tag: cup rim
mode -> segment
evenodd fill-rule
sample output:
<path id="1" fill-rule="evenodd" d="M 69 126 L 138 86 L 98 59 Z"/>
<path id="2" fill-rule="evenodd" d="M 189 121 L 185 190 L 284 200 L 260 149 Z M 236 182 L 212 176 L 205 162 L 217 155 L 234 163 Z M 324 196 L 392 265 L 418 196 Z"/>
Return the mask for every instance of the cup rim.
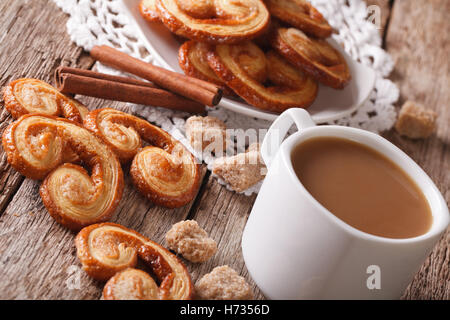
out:
<path id="1" fill-rule="evenodd" d="M 329 219 L 335 223 L 346 232 L 358 238 L 385 243 L 396 243 L 394 244 L 420 242 L 441 234 L 447 228 L 450 220 L 448 208 L 444 199 L 441 193 L 429 176 L 409 156 L 396 146 L 384 138 L 372 132 L 356 128 L 333 125 L 324 125 L 322 126 L 315 126 L 303 129 L 288 137 L 282 145 L 280 151 L 282 158 L 288 169 L 290 178 L 295 180 L 294 184 L 304 192 L 312 204 L 316 207 Z M 441 226 L 433 228 L 433 224 L 426 233 L 410 238 L 391 238 L 374 235 L 360 230 L 348 224 L 336 216 L 311 195 L 298 178 L 294 170 L 291 159 L 291 155 L 293 148 L 299 144 L 298 139 L 307 132 L 316 131 L 320 132 L 327 129 L 336 130 L 340 133 L 352 131 L 371 140 L 373 144 L 354 140 L 344 135 L 317 134 L 309 137 L 301 141 L 302 142 L 315 138 L 322 137 L 334 137 L 351 140 L 357 142 L 377 151 L 392 161 L 413 179 L 423 193 L 423 188 L 418 185 L 416 178 L 407 173 L 404 167 L 405 162 L 408 162 L 418 174 L 425 178 L 426 183 L 430 186 L 440 201 L 439 207 L 443 207 L 442 219 Z M 397 153 L 403 158 L 402 163 L 394 160 L 391 156 L 380 150 L 375 149 L 373 145 L 374 144 L 383 144 L 393 152 Z M 435 211 L 429 202 L 431 212 L 434 220 L 436 219 Z"/>

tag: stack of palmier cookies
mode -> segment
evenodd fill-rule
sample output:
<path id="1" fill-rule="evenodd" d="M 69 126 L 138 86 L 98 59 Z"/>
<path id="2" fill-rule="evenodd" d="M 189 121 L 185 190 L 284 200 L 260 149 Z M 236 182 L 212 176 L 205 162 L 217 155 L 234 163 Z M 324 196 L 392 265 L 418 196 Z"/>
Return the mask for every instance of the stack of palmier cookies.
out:
<path id="1" fill-rule="evenodd" d="M 349 68 L 343 56 L 327 42 L 326 38 L 330 37 L 333 32 L 332 28 L 318 10 L 305 0 L 167 0 L 141 0 L 140 5 L 141 14 L 149 21 L 162 23 L 178 37 L 186 40 L 179 49 L 179 63 L 184 72 L 188 75 L 217 84 L 223 87 L 225 95 L 232 97 L 238 96 L 251 105 L 264 110 L 279 113 L 291 107 L 307 108 L 315 101 L 318 91 L 318 83 L 337 89 L 343 89 L 351 79 Z"/>

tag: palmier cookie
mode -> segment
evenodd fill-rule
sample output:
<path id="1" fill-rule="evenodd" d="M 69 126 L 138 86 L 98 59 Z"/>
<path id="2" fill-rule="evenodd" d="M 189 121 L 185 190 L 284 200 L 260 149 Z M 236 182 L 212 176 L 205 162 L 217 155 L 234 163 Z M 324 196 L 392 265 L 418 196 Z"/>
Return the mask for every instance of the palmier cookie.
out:
<path id="1" fill-rule="evenodd" d="M 103 294 L 104 299 L 130 299 L 134 298 L 170 300 L 184 300 L 192 298 L 194 289 L 191 278 L 184 264 L 172 253 L 160 245 L 137 232 L 118 224 L 110 223 L 102 223 L 89 226 L 81 230 L 76 237 L 75 242 L 78 257 L 86 273 L 95 279 L 103 281 L 109 280 L 104 289 Z M 137 264 L 139 257 L 151 270 L 159 284 L 158 285 L 144 272 L 133 269 Z M 134 284 L 140 285 L 143 292 L 138 292 Z"/>
<path id="2" fill-rule="evenodd" d="M 321 13 L 307 1 L 303 0 L 266 0 L 266 4 L 269 10 L 270 14 L 288 24 L 301 30 L 309 35 L 319 38 L 326 38 L 332 35 L 333 30 Z"/>
<path id="3" fill-rule="evenodd" d="M 207 56 L 208 52 L 211 51 L 211 45 L 191 40 L 186 42 L 181 46 L 180 46 L 178 59 L 180 67 L 181 67 L 185 74 L 193 77 L 213 83 L 222 87 L 224 95 L 231 96 L 236 94 L 229 88 L 226 85 L 214 72 L 210 67 L 208 63 Z"/>
<path id="4" fill-rule="evenodd" d="M 217 45 L 208 55 L 208 61 L 210 66 L 219 78 L 223 81 L 237 94 L 250 104 L 258 108 L 269 111 L 280 113 L 288 108 L 297 107 L 305 108 L 312 104 L 317 95 L 318 87 L 316 82 L 311 78 L 282 59 L 277 53 L 270 51 L 265 54 L 261 49 L 251 42 L 247 42 L 237 45 Z"/>
<path id="5" fill-rule="evenodd" d="M 278 28 L 272 35 L 272 46 L 283 56 L 294 65 L 301 69 L 319 82 L 336 89 L 342 89 L 347 85 L 351 78 L 350 70 L 344 57 L 325 40 L 319 39 L 314 39 L 309 37 L 299 30 L 294 28 Z"/>
<path id="6" fill-rule="evenodd" d="M 161 21 L 174 33 L 183 37 L 201 42 L 215 43 L 235 43 L 255 38 L 266 30 L 269 24 L 270 18 L 270 14 L 262 0 L 236 0 L 232 1 L 226 0 L 156 0 L 156 7 Z"/>
<path id="7" fill-rule="evenodd" d="M 110 148 L 93 133 L 72 121 L 58 117 L 31 114 L 23 116 L 8 126 L 4 132 L 2 142 L 9 164 L 26 177 L 34 179 L 44 179 L 40 189 L 40 194 L 44 204 L 52 217 L 59 223 L 73 230 L 78 230 L 88 225 L 109 220 L 118 205 L 123 193 L 123 175 L 120 163 Z M 65 162 L 65 154 L 68 146 L 74 151 L 88 168 L 90 172 L 80 166 Z"/>
<path id="8" fill-rule="evenodd" d="M 78 123 L 82 123 L 84 117 L 89 111 L 83 104 L 61 93 L 55 88 L 47 83 L 40 80 L 28 78 L 22 78 L 10 82 L 3 90 L 3 95 L 5 103 L 5 107 L 10 113 L 16 119 L 23 115 L 32 113 L 53 116 L 61 116 Z"/>
<path id="9" fill-rule="evenodd" d="M 96 109 L 88 114 L 84 122 L 84 126 L 93 132 L 105 142 L 123 163 L 132 162 L 130 171 L 133 182 L 140 192 L 146 196 L 149 200 L 158 205 L 170 208 L 180 207 L 191 201 L 197 193 L 200 183 L 200 169 L 194 157 L 182 144 L 165 131 L 138 117 L 110 108 Z M 143 141 L 150 145 L 143 148 Z"/>

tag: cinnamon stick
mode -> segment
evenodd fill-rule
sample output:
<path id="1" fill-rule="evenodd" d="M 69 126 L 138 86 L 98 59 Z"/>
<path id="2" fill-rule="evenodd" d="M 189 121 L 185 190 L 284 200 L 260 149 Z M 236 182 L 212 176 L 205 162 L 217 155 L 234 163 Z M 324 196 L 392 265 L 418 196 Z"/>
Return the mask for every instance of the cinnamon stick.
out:
<path id="1" fill-rule="evenodd" d="M 55 70 L 55 74 L 54 81 L 56 84 L 60 84 L 60 76 L 66 73 L 94 78 L 122 83 L 149 87 L 154 88 L 158 88 L 156 85 L 150 82 L 136 79 L 128 77 L 118 76 L 101 73 L 90 70 L 75 68 L 64 66 L 60 66 Z"/>
<path id="2" fill-rule="evenodd" d="M 111 100 L 163 107 L 171 109 L 185 111 L 193 113 L 203 113 L 205 109 L 204 105 L 195 101 L 188 99 L 168 91 L 158 88 L 153 84 L 148 82 L 135 79 L 104 74 L 86 70 L 64 67 L 60 67 L 55 72 L 55 83 L 59 91 L 66 94 L 79 94 Z"/>
<path id="3" fill-rule="evenodd" d="M 107 65 L 117 69 L 123 71 L 133 74 L 150 81 L 159 86 L 193 100 L 209 106 L 213 106 L 219 103 L 222 96 L 222 89 L 218 86 L 208 82 L 167 70 L 132 57 L 113 48 L 104 46 L 95 46 L 91 51 L 91 56 L 95 59 Z"/>

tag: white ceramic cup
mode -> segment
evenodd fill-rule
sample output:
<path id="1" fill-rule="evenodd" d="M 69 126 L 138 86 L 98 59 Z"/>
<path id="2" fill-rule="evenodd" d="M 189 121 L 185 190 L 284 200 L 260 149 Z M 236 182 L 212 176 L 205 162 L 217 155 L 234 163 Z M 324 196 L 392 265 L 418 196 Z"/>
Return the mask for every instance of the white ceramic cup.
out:
<path id="1" fill-rule="evenodd" d="M 304 109 L 290 109 L 278 117 L 269 130 L 261 147 L 262 156 L 268 167 L 268 172 L 250 215 L 243 234 L 242 245 L 244 259 L 251 276 L 267 298 L 274 299 L 395 299 L 399 298 L 449 224 L 449 212 L 445 201 L 436 186 L 421 168 L 402 151 L 385 139 L 373 133 L 358 129 L 340 126 L 316 126 Z M 382 153 L 403 169 L 417 184 L 424 194 L 431 208 L 433 220 L 430 229 L 424 234 L 413 238 L 401 239 L 394 239 L 375 236 L 353 228 L 332 214 L 308 193 L 295 173 L 291 161 L 291 153 L 294 147 L 306 140 L 317 137 L 340 137 L 364 144 Z M 286 133 L 294 122 L 299 130 L 283 142 Z"/>

